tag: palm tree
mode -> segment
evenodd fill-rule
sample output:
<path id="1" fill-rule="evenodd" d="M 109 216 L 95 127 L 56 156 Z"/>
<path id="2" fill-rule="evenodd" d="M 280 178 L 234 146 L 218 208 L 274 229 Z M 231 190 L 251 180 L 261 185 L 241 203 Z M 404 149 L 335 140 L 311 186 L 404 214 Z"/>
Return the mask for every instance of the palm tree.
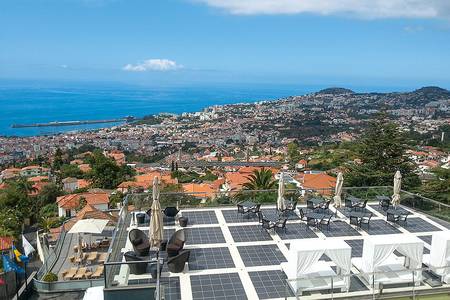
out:
<path id="1" fill-rule="evenodd" d="M 246 190 L 268 190 L 273 189 L 277 186 L 277 181 L 273 179 L 273 174 L 271 170 L 262 168 L 264 169 L 258 170 L 254 170 L 252 174 L 247 177 L 246 177 L 249 181 L 243 184 L 243 188 Z"/>

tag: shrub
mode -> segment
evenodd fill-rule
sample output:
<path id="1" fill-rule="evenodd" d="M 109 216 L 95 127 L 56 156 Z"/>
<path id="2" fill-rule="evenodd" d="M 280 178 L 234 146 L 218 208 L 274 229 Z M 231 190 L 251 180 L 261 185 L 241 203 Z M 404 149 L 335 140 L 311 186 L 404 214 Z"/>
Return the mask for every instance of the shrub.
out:
<path id="1" fill-rule="evenodd" d="M 58 276 L 55 274 L 51 272 L 50 272 L 46 274 L 45 274 L 42 279 L 45 282 L 53 282 L 58 281 Z"/>

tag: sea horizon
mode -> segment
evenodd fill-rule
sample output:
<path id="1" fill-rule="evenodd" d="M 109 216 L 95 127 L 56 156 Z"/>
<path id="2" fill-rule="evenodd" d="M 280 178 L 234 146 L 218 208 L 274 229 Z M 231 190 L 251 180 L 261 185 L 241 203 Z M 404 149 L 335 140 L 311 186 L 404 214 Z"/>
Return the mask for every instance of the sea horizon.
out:
<path id="1" fill-rule="evenodd" d="M 317 85 L 266 84 L 234 84 L 149 87 L 123 84 L 119 85 L 108 83 L 82 83 L 40 82 L 0 81 L 0 103 L 2 107 L 2 117 L 0 121 L 0 136 L 13 137 L 22 137 L 55 134 L 73 131 L 88 130 L 111 127 L 119 123 L 110 123 L 52 127 L 12 128 L 12 124 L 22 124 L 109 119 L 122 118 L 126 116 L 140 117 L 162 113 L 171 113 L 180 114 L 184 112 L 194 112 L 199 111 L 209 106 L 242 103 L 249 103 L 268 100 L 274 100 L 290 96 L 297 96 L 319 91 L 321 89 L 336 86 L 331 84 Z M 358 92 L 398 92 L 411 91 L 419 87 L 359 86 L 341 86 Z"/>

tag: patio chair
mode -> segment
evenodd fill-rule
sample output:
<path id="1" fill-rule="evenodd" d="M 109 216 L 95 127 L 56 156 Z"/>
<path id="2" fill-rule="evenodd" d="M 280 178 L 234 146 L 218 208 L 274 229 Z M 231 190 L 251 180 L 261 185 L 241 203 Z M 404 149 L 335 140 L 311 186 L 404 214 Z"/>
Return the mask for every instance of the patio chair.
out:
<path id="1" fill-rule="evenodd" d="M 396 219 L 397 224 L 398 222 L 402 222 L 405 226 L 407 223 L 407 219 L 408 215 L 399 215 Z"/>
<path id="2" fill-rule="evenodd" d="M 99 265 L 101 266 L 98 266 L 94 273 L 93 272 L 91 276 L 90 277 L 90 278 L 95 279 L 100 278 L 103 274 L 104 270 L 104 266 L 103 265 Z"/>
<path id="3" fill-rule="evenodd" d="M 285 211 L 290 212 L 295 212 L 298 202 L 298 200 L 292 202 L 286 207 Z"/>
<path id="4" fill-rule="evenodd" d="M 350 211 L 355 207 L 350 199 L 345 199 L 344 206 L 348 209 L 346 210 L 350 210 Z"/>
<path id="5" fill-rule="evenodd" d="M 166 207 L 163 211 L 164 215 L 168 217 L 173 218 L 178 214 L 179 210 L 175 207 Z"/>
<path id="6" fill-rule="evenodd" d="M 99 265 L 100 264 L 103 264 L 106 260 L 108 254 L 106 253 L 100 253 L 97 261 Z"/>
<path id="7" fill-rule="evenodd" d="M 86 271 L 87 273 L 87 268 L 85 267 L 81 267 L 83 268 L 78 269 L 77 273 L 70 279 L 75 280 L 79 280 L 84 278 L 85 276 Z"/>
<path id="8" fill-rule="evenodd" d="M 72 279 L 75 274 L 77 273 L 78 269 L 79 268 L 71 268 L 68 270 L 64 271 L 62 275 L 63 275 L 63 279 L 66 280 Z"/>
<path id="9" fill-rule="evenodd" d="M 388 201 L 382 201 L 381 204 L 381 208 L 383 211 L 387 211 L 388 210 L 390 206 L 390 202 Z"/>
<path id="10" fill-rule="evenodd" d="M 89 253 L 86 259 L 88 262 L 92 262 L 96 260 L 98 255 L 98 253 L 96 252 L 92 252 L 90 253 Z"/>
<path id="11" fill-rule="evenodd" d="M 129 233 L 129 238 L 133 247 L 133 248 L 137 255 L 142 256 L 147 256 L 149 252 L 150 246 L 149 240 L 146 234 L 142 231 L 138 229 L 132 229 Z"/>
<path id="12" fill-rule="evenodd" d="M 360 219 L 359 224 L 360 228 L 363 224 L 367 224 L 368 230 L 370 226 L 370 222 L 372 215 L 372 213 L 367 214 L 369 215 L 365 215 Z"/>
<path id="13" fill-rule="evenodd" d="M 256 204 L 256 206 L 255 206 L 249 210 L 250 213 L 257 214 L 259 212 L 261 212 L 260 207 L 261 209 L 261 204 Z"/>
<path id="14" fill-rule="evenodd" d="M 275 223 L 271 222 L 271 221 L 264 218 L 262 220 L 262 228 L 267 230 L 271 230 L 274 229 L 275 225 Z"/>
<path id="15" fill-rule="evenodd" d="M 309 209 L 313 210 L 315 207 L 313 202 L 307 200 L 307 209 Z"/>
<path id="16" fill-rule="evenodd" d="M 183 250 L 176 256 L 172 257 L 168 259 L 167 264 L 169 271 L 173 273 L 179 273 L 183 271 L 186 263 L 187 262 L 189 261 L 190 254 L 190 250 Z"/>
<path id="17" fill-rule="evenodd" d="M 323 224 L 324 225 L 328 228 L 326 229 L 329 230 L 332 216 L 331 215 L 327 217 L 323 217 L 318 224 L 322 229 Z"/>
<path id="18" fill-rule="evenodd" d="M 327 200 L 327 201 L 319 205 L 319 207 L 323 213 L 324 213 L 328 212 L 330 203 L 331 203 L 331 200 Z"/>
<path id="19" fill-rule="evenodd" d="M 183 229 L 176 231 L 172 236 L 168 242 L 166 249 L 168 257 L 172 257 L 177 256 L 182 249 L 183 249 L 185 241 L 185 234 Z"/>
<path id="20" fill-rule="evenodd" d="M 366 208 L 368 200 L 369 199 L 365 199 L 363 203 L 359 203 L 354 206 L 354 207 L 358 208 L 362 210 Z"/>
<path id="21" fill-rule="evenodd" d="M 241 214 L 243 215 L 249 213 L 249 209 L 247 209 L 243 206 L 241 204 L 237 204 L 237 213 L 238 215 Z"/>
<path id="22" fill-rule="evenodd" d="M 141 275 L 146 273 L 148 263 L 144 262 L 140 263 L 137 263 L 129 264 L 130 273 L 133 274 L 137 275 Z M 129 251 L 123 254 L 126 262 L 134 262 L 145 261 L 145 259 L 144 258 L 137 255 L 136 254 L 136 253 L 132 251 Z"/>
<path id="23" fill-rule="evenodd" d="M 288 219 L 286 218 L 282 218 L 278 220 L 274 223 L 274 228 L 275 230 L 280 229 L 284 229 L 285 233 L 286 231 L 286 224 Z"/>
<path id="24" fill-rule="evenodd" d="M 303 221 L 307 222 L 307 218 L 302 208 L 298 211 L 300 212 L 300 217 L 301 221 Z"/>
<path id="25" fill-rule="evenodd" d="M 264 220 L 264 216 L 262 212 L 260 211 L 257 213 L 258 217 L 258 221 L 261 225 L 263 218 Z"/>

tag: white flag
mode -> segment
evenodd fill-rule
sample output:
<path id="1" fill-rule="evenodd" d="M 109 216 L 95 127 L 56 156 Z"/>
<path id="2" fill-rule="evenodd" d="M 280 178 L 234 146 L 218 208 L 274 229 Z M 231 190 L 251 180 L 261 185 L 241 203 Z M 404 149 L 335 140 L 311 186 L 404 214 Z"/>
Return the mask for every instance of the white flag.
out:
<path id="1" fill-rule="evenodd" d="M 33 252 L 35 252 L 35 249 L 33 247 L 25 237 L 26 236 L 22 235 L 22 243 L 24 250 L 24 252 L 27 257 Z"/>

